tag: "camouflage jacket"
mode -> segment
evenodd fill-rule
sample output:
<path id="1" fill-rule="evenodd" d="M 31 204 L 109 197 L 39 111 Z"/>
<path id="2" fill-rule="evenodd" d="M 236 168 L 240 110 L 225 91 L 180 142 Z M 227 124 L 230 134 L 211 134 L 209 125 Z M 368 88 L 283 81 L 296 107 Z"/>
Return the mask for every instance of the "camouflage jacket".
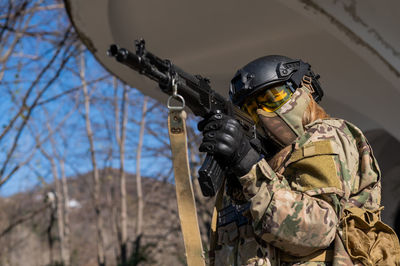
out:
<path id="1" fill-rule="evenodd" d="M 380 204 L 380 171 L 369 144 L 360 130 L 349 122 L 332 118 L 315 121 L 305 127 L 306 132 L 283 152 L 277 155 L 279 163 L 273 168 L 263 159 L 254 166 L 248 174 L 239 178 L 245 199 L 251 204 L 247 214 L 251 225 L 240 226 L 229 224 L 218 228 L 218 247 L 215 253 L 215 265 L 353 265 L 344 248 L 341 238 L 340 220 L 345 208 L 355 206 L 372 210 L 378 209 Z M 329 262 L 324 262 L 323 256 L 330 256 Z M 230 199 L 225 197 L 224 204 L 230 204 Z"/>

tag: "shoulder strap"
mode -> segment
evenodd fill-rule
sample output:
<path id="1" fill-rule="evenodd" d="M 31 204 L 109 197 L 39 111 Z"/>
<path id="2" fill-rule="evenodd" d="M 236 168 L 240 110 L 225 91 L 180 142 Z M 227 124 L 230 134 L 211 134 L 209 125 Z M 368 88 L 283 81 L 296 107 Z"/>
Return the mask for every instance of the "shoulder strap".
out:
<path id="1" fill-rule="evenodd" d="M 171 147 L 173 162 L 178 209 L 185 247 L 187 262 L 188 266 L 205 266 L 205 262 L 203 253 L 203 249 L 201 240 L 197 217 L 196 207 L 190 175 L 187 147 L 186 124 L 186 115 L 185 111 L 177 110 L 170 110 L 168 118 L 168 124 Z"/>

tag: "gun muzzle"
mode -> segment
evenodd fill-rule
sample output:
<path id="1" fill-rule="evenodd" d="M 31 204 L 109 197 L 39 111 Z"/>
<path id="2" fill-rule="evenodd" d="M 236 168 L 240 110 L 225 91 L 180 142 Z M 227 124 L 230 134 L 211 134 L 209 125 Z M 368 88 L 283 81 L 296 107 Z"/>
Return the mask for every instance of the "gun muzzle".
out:
<path id="1" fill-rule="evenodd" d="M 115 44 L 112 44 L 107 51 L 107 55 L 111 57 L 116 57 L 118 53 L 119 49 L 119 46 Z"/>

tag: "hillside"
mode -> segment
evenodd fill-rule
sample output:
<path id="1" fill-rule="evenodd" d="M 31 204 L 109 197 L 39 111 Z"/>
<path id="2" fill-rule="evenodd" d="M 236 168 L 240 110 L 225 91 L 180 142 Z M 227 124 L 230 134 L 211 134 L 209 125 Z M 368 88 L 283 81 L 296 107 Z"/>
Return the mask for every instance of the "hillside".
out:
<path id="1" fill-rule="evenodd" d="M 47 265 L 52 255 L 55 260 L 60 257 L 59 244 L 57 237 L 57 223 L 51 219 L 51 209 L 44 204 L 45 194 L 53 189 L 52 184 L 47 187 L 28 192 L 18 194 L 8 198 L 0 198 L 0 232 L 5 233 L 0 239 L 0 265 L 10 265 L 14 266 L 23 265 Z M 143 178 L 143 191 L 145 203 L 144 222 L 144 232 L 141 242 L 141 252 L 149 261 L 139 265 L 184 265 L 184 250 L 177 209 L 174 185 L 148 178 Z M 96 245 L 95 216 L 92 206 L 90 193 L 91 173 L 69 178 L 68 179 L 70 215 L 71 255 L 72 265 L 97 265 L 96 254 Z M 107 265 L 116 265 L 117 255 L 117 225 L 116 214 L 119 203 L 114 199 L 118 198 L 118 170 L 109 169 L 101 171 L 101 178 L 103 182 L 101 193 L 102 215 L 106 232 L 105 236 Z M 132 244 L 136 238 L 135 233 L 137 205 L 136 194 L 135 176 L 127 173 L 128 235 Z M 211 201 L 207 206 L 199 206 L 202 219 L 202 231 L 206 231 L 211 205 Z M 16 222 L 21 222 L 22 218 L 27 220 L 5 232 L 4 231 Z M 51 254 L 49 245 L 53 245 Z M 38 214 L 31 214 L 34 210 Z M 49 231 L 52 237 L 50 242 Z"/>

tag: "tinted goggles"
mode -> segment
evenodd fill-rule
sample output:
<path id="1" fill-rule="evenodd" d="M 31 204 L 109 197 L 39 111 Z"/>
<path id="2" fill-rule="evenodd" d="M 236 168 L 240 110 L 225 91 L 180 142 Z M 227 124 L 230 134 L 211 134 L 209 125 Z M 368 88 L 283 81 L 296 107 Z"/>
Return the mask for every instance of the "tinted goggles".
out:
<path id="1" fill-rule="evenodd" d="M 294 89 L 286 84 L 282 84 L 276 86 L 267 88 L 260 93 L 245 100 L 241 108 L 250 115 L 251 115 L 254 121 L 258 121 L 258 116 L 256 110 L 261 109 L 268 112 L 273 112 L 280 108 L 284 104 L 292 97 Z"/>

